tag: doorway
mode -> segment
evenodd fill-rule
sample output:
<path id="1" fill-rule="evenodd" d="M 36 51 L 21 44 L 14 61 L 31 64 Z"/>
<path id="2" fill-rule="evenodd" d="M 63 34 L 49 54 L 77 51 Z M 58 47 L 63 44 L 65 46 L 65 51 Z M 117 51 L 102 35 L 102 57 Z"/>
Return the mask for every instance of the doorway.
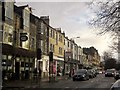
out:
<path id="1" fill-rule="evenodd" d="M 17 81 L 20 77 L 20 63 L 19 62 L 15 62 L 15 78 Z"/>

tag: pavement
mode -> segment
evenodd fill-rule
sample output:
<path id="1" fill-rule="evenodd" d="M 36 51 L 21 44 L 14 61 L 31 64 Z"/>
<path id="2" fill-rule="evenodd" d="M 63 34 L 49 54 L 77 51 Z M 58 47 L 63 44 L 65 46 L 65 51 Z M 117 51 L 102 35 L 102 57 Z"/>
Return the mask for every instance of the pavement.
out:
<path id="1" fill-rule="evenodd" d="M 50 80 L 52 81 L 49 81 L 49 78 L 42 78 L 41 80 L 35 79 L 37 80 L 16 80 L 12 81 L 14 80 L 8 81 L 4 81 L 2 85 L 2 90 L 22 90 L 26 88 L 38 88 L 38 87 L 46 85 L 50 83 L 56 83 L 60 81 L 60 80 L 64 80 L 68 79 L 68 76 L 64 75 L 66 76 L 57 76 L 54 78 Z"/>

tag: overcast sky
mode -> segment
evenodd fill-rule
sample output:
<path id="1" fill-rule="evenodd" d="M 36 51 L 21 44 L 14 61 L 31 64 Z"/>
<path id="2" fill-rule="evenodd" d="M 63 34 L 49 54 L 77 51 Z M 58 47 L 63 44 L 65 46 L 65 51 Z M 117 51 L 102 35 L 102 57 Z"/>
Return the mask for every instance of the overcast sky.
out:
<path id="1" fill-rule="evenodd" d="M 78 36 L 80 36 L 80 38 L 79 39 L 75 39 L 75 41 L 79 46 L 84 47 L 89 47 L 93 46 L 97 49 L 101 56 L 104 51 L 109 50 L 108 45 L 110 45 L 112 41 L 110 35 L 105 34 L 107 35 L 102 36 L 95 34 L 97 33 L 97 29 L 91 27 L 88 23 L 89 20 L 94 17 L 94 15 L 93 10 L 89 8 L 88 2 L 26 2 L 22 3 L 20 2 L 15 4 L 20 5 L 24 5 L 28 4 L 33 10 L 33 14 L 37 15 L 38 17 L 41 16 L 46 15 L 50 17 L 50 25 L 55 28 L 60 28 L 66 33 L 66 37 L 67 36 L 70 38 Z M 98 7 L 93 7 L 96 8 Z"/>

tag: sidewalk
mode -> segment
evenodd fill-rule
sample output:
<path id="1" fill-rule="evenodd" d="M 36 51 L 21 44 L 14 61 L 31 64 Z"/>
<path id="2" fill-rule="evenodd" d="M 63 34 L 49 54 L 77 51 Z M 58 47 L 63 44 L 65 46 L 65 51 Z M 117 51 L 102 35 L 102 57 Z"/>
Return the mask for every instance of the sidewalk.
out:
<path id="1" fill-rule="evenodd" d="M 7 81 L 3 82 L 3 89 L 1 90 L 4 90 L 12 88 L 20 88 L 18 89 L 23 88 L 31 88 L 40 87 L 42 85 L 46 85 L 50 83 L 49 80 L 49 78 L 43 78 L 39 81 L 27 80 L 19 80 L 11 81 Z M 65 80 L 68 79 L 68 76 L 64 75 L 66 76 L 57 76 L 55 82 L 53 83 L 56 83 L 61 80 Z"/>

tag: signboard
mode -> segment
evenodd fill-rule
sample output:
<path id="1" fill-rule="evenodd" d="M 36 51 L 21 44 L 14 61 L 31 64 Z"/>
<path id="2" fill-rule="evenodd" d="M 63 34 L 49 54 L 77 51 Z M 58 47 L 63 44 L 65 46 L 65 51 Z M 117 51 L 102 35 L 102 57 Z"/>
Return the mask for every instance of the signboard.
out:
<path id="1" fill-rule="evenodd" d="M 27 33 L 20 33 L 20 41 L 27 41 L 28 40 Z"/>

